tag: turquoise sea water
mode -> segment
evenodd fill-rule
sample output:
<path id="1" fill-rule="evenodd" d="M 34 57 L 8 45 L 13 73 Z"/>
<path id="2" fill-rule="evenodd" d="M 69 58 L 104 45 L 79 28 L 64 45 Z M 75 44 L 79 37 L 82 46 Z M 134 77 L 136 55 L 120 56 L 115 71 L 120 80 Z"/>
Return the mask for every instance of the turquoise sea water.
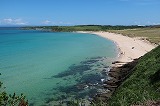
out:
<path id="1" fill-rule="evenodd" d="M 0 79 L 3 83 L 9 93 L 13 93 L 16 92 L 17 94 L 24 93 L 29 100 L 30 105 L 38 106 L 43 105 L 56 104 L 56 101 L 77 98 L 88 98 L 93 96 L 99 90 L 102 89 L 94 85 L 101 84 L 101 80 L 108 77 L 101 72 L 108 69 L 108 67 L 117 55 L 117 51 L 116 46 L 113 42 L 92 34 L 86 34 L 62 32 L 46 32 L 29 30 L 9 29 L 0 29 L 0 72 L 1 74 Z"/>

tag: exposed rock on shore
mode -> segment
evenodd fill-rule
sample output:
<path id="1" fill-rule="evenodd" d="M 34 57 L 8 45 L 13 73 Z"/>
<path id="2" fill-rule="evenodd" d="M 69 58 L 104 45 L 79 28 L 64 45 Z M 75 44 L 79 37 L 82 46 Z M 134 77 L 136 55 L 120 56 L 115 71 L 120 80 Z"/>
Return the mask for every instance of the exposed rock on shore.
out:
<path id="1" fill-rule="evenodd" d="M 103 86 L 104 88 L 109 90 L 109 92 L 105 93 L 107 92 L 99 94 L 97 94 L 94 98 L 94 102 L 105 101 L 109 99 L 117 88 L 121 85 L 122 82 L 128 78 L 131 74 L 134 68 L 138 62 L 139 59 L 135 59 L 134 61 L 126 63 L 125 65 L 124 62 L 117 61 L 112 63 L 114 65 L 111 70 L 107 73 L 111 78 L 112 79 L 103 82 Z M 117 66 L 117 64 L 121 64 L 122 62 L 122 65 L 121 66 Z"/>

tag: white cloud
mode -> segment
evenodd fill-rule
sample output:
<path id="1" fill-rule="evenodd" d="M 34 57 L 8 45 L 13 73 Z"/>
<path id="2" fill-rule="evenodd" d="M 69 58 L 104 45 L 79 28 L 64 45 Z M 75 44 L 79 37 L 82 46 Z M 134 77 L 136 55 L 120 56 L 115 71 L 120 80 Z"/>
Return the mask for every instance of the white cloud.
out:
<path id="1" fill-rule="evenodd" d="M 49 20 L 46 20 L 41 22 L 43 25 L 71 25 L 73 23 L 60 21 L 58 22 L 54 22 Z"/>
<path id="2" fill-rule="evenodd" d="M 7 18 L 0 20 L 0 24 L 5 25 L 27 25 L 27 22 L 26 22 L 19 18 L 15 19 L 10 18 Z"/>
<path id="3" fill-rule="evenodd" d="M 59 21 L 61 22 L 57 22 L 57 24 L 62 25 L 71 25 L 73 23 L 67 22 Z"/>
<path id="4" fill-rule="evenodd" d="M 47 24 L 45 25 L 52 24 L 52 22 L 48 20 L 46 20 L 41 23 L 43 24 Z"/>
<path id="5" fill-rule="evenodd" d="M 135 25 L 143 26 L 148 25 L 160 25 L 160 23 L 158 22 L 146 21 L 135 21 L 134 24 Z"/>
<path id="6" fill-rule="evenodd" d="M 160 23 L 152 23 L 152 25 L 160 25 Z"/>
<path id="7" fill-rule="evenodd" d="M 14 21 L 10 18 L 6 19 L 4 19 L 3 18 L 2 23 L 10 24 Z"/>

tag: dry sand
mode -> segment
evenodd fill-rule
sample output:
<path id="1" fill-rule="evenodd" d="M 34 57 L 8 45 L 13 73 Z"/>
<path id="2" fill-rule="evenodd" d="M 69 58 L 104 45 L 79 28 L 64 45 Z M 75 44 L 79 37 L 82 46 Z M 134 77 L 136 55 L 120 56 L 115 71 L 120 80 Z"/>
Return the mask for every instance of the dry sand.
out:
<path id="1" fill-rule="evenodd" d="M 80 31 L 77 33 L 89 33 L 98 35 L 107 39 L 111 40 L 116 43 L 118 48 L 119 48 L 120 52 L 119 53 L 119 57 L 117 61 L 125 62 L 123 63 L 134 61 L 132 60 L 138 58 L 142 56 L 153 49 L 154 48 L 157 46 L 150 44 L 152 43 L 148 43 L 144 41 L 140 40 L 136 38 L 132 38 L 125 36 L 124 36 L 120 34 L 111 33 L 107 32 L 88 32 Z"/>

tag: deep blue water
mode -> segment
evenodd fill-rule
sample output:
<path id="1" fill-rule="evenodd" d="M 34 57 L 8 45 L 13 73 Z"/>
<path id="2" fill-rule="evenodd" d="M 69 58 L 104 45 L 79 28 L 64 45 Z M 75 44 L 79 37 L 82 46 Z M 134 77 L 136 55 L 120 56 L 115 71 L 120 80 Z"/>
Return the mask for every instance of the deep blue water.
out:
<path id="1" fill-rule="evenodd" d="M 4 84 L 7 92 L 12 93 L 16 92 L 17 94 L 24 93 L 27 97 L 32 105 L 38 106 L 44 104 L 56 104 L 56 101 L 69 99 L 76 98 L 86 98 L 94 96 L 98 89 L 102 89 L 100 88 L 87 86 L 90 84 L 95 84 L 100 83 L 102 78 L 106 78 L 108 77 L 102 74 L 102 70 L 107 70 L 108 67 L 117 55 L 117 51 L 116 46 L 113 42 L 92 34 L 69 33 L 67 32 L 46 32 L 29 30 L 9 29 L 0 29 L 0 72 L 1 74 L 0 78 Z"/>

